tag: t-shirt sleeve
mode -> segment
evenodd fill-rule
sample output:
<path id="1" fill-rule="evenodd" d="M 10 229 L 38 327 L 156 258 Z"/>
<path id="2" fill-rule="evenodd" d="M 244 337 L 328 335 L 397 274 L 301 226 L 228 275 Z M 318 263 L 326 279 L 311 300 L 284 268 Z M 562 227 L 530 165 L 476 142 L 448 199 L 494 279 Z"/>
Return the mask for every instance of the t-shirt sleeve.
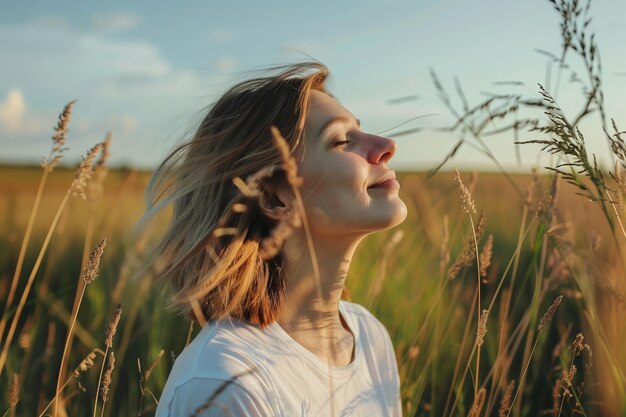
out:
<path id="1" fill-rule="evenodd" d="M 367 341 L 375 352 L 374 354 L 375 358 L 374 363 L 369 365 L 377 368 L 386 403 L 388 407 L 390 416 L 395 417 L 401 417 L 403 416 L 400 386 L 399 368 L 392 339 L 385 325 L 368 310 L 364 306 L 357 304 L 352 304 L 363 317 L 366 324 L 366 333 Z"/>
<path id="2" fill-rule="evenodd" d="M 399 368 L 392 340 L 388 331 L 382 322 L 373 316 L 376 323 L 378 324 L 381 336 L 381 342 L 385 352 L 386 362 L 386 372 L 383 373 L 386 382 L 384 386 L 389 403 L 391 415 L 395 417 L 399 417 L 402 416 L 401 387 L 399 372 Z"/>
<path id="3" fill-rule="evenodd" d="M 244 387 L 236 383 L 214 378 L 195 378 L 178 387 L 177 387 L 168 407 L 163 407 L 165 414 L 157 414 L 161 417 L 189 417 L 193 416 L 202 417 L 239 417 L 274 417 L 275 415 L 265 400 L 252 394 Z"/>
<path id="4" fill-rule="evenodd" d="M 390 378 L 392 382 L 390 385 L 388 394 L 391 402 L 392 414 L 393 416 L 402 417 L 402 404 L 401 400 L 399 371 L 397 359 L 391 338 L 387 330 L 385 329 L 386 340 L 388 345 L 388 354 L 389 366 L 391 373 Z"/>

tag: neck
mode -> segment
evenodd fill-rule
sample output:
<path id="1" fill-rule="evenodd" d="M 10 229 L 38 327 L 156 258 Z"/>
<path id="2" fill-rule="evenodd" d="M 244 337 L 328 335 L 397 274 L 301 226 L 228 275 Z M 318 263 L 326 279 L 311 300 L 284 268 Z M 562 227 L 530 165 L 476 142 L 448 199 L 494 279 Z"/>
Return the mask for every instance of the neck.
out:
<path id="1" fill-rule="evenodd" d="M 313 238 L 313 245 L 318 265 L 317 272 L 311 259 L 310 251 L 304 239 L 299 239 L 297 235 L 285 247 L 284 267 L 286 292 L 284 309 L 278 320 L 279 324 L 287 331 L 303 333 L 324 330 L 333 334 L 345 333 L 345 328 L 340 319 L 338 308 L 346 278 L 353 255 L 362 237 L 348 239 L 328 238 Z"/>

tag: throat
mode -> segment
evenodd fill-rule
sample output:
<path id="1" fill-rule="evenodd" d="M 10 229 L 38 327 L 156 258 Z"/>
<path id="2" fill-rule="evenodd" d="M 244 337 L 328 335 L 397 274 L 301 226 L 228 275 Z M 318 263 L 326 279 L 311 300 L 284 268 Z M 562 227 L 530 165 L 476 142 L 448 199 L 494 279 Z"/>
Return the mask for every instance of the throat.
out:
<path id="1" fill-rule="evenodd" d="M 340 330 L 321 329 L 317 330 L 289 329 L 283 327 L 284 331 L 297 343 L 312 353 L 328 366 L 335 367 L 343 367 L 352 363 L 355 358 L 356 344 L 356 340 L 353 333 L 341 315 L 341 326 Z"/>

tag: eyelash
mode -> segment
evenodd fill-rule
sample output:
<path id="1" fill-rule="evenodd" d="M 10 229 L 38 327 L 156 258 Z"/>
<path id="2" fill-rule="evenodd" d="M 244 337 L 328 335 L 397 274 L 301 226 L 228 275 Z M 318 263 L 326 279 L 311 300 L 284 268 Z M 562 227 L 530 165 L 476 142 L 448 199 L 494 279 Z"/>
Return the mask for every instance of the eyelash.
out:
<path id="1" fill-rule="evenodd" d="M 351 140 L 347 140 L 347 133 L 343 133 L 334 137 L 336 138 L 334 139 L 345 139 L 343 140 L 338 140 L 336 141 L 331 143 L 332 148 L 333 147 L 345 144 L 352 142 Z"/>

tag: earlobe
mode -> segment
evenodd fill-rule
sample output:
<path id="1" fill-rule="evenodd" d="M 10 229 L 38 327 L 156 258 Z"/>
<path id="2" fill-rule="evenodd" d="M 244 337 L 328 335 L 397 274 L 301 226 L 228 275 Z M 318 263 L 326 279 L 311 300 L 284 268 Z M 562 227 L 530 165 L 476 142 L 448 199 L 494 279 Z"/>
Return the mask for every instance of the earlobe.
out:
<path id="1" fill-rule="evenodd" d="M 270 209 L 266 208 L 263 208 L 263 212 L 266 216 L 275 220 L 283 220 L 287 218 L 291 215 L 291 212 L 289 208 L 283 206 L 281 207 L 274 207 Z"/>
<path id="2" fill-rule="evenodd" d="M 259 200 L 259 206 L 264 215 L 275 220 L 282 220 L 286 218 L 291 214 L 291 210 L 281 199 L 273 186 L 266 184 L 265 183 L 263 192 Z"/>

